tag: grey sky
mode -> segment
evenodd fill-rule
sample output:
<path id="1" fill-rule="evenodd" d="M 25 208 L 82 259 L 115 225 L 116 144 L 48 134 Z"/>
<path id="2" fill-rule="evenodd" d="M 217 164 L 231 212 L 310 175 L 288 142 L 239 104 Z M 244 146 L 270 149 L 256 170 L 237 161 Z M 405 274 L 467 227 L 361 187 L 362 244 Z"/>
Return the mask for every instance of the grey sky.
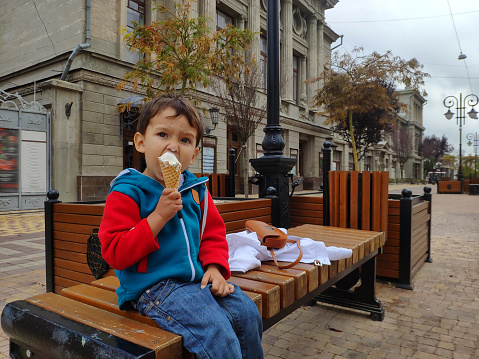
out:
<path id="1" fill-rule="evenodd" d="M 456 117 L 448 121 L 443 114 L 447 111 L 443 103 L 445 97 L 452 95 L 458 97 L 461 92 L 464 97 L 471 93 L 479 95 L 479 51 L 477 31 L 479 20 L 479 0 L 449 0 L 459 40 L 457 39 L 447 0 L 340 0 L 333 9 L 326 11 L 326 22 L 338 35 L 344 35 L 343 45 L 335 51 L 348 51 L 357 46 L 363 46 L 366 54 L 376 51 L 382 53 L 391 50 L 393 54 L 404 59 L 415 57 L 424 65 L 424 71 L 429 73 L 432 77 L 426 80 L 427 102 L 423 110 L 425 135 L 447 136 L 449 143 L 453 144 L 457 155 L 459 147 L 459 127 L 456 123 Z M 466 134 L 479 132 L 479 120 L 470 119 L 467 113 L 462 137 L 463 153 L 474 154 L 473 147 L 467 145 Z M 458 60 L 461 49 L 467 56 L 466 60 Z M 474 108 L 479 112 L 479 105 Z M 333 46 L 340 44 L 338 40 Z M 457 112 L 454 105 L 452 111 Z M 471 109 L 467 106 L 466 113 Z"/>

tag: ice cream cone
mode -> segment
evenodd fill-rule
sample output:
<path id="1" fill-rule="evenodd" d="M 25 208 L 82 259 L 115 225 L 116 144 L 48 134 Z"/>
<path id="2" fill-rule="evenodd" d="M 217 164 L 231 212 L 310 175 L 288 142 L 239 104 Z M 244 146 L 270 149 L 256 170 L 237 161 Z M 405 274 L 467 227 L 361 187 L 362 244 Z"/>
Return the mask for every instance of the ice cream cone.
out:
<path id="1" fill-rule="evenodd" d="M 167 153 L 158 158 L 163 177 L 164 182 L 165 184 L 165 188 L 172 188 L 179 189 L 179 183 L 181 172 L 181 163 L 172 155 Z"/>

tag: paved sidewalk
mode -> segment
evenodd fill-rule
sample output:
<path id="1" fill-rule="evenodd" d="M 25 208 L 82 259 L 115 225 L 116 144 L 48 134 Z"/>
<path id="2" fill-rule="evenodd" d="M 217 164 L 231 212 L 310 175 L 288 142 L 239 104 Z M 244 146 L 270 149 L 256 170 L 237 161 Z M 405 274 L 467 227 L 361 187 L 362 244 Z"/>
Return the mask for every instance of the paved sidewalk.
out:
<path id="1" fill-rule="evenodd" d="M 382 302 L 386 311 L 385 321 L 373 322 L 365 313 L 324 305 L 300 308 L 264 334 L 263 344 L 266 359 L 283 358 L 333 358 L 337 359 L 390 358 L 394 359 L 411 358 L 479 358 L 479 219 L 479 196 L 448 194 L 438 195 L 433 185 L 433 224 L 432 253 L 433 263 L 425 263 L 414 278 L 415 289 L 411 291 L 399 289 L 386 282 L 377 282 L 377 296 Z M 25 298 L 45 292 L 43 213 L 0 213 L 0 310 L 10 301 Z M 0 358 L 8 358 L 8 339 L 0 330 Z M 404 185 L 389 187 L 390 193 L 400 193 Z M 408 186 L 416 194 L 422 193 L 423 186 Z"/>

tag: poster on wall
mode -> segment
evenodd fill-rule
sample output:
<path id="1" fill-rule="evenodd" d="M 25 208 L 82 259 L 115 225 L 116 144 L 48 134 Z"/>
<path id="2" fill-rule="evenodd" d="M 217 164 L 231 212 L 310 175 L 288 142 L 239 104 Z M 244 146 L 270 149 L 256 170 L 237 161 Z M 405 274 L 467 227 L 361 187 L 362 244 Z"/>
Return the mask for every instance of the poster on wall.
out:
<path id="1" fill-rule="evenodd" d="M 0 193 L 19 193 L 19 168 L 18 164 L 19 146 L 19 129 L 10 129 L 0 128 Z"/>
<path id="2" fill-rule="evenodd" d="M 211 147 L 203 147 L 203 173 L 212 173 L 214 172 L 215 154 L 215 149 Z"/>
<path id="3" fill-rule="evenodd" d="M 47 177 L 46 132 L 22 131 L 21 150 L 21 164 L 22 178 L 21 185 L 22 193 L 33 193 L 37 192 L 44 193 L 47 191 L 46 187 Z"/>

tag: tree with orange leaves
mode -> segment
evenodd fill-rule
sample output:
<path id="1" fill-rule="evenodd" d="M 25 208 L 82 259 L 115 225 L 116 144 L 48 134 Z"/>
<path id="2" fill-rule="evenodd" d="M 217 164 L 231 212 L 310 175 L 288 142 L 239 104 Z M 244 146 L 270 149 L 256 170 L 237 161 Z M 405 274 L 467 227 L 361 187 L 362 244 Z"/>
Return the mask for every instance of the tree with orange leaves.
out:
<path id="1" fill-rule="evenodd" d="M 191 0 L 183 0 L 175 3 L 175 7 L 172 11 L 162 4 L 156 7 L 158 11 L 166 16 L 165 20 L 153 22 L 149 25 L 142 25 L 138 23 L 133 23 L 133 31 L 129 33 L 124 30 L 126 43 L 131 51 L 135 51 L 140 55 L 140 59 L 136 64 L 135 69 L 127 74 L 118 88 L 122 89 L 131 84 L 134 92 L 138 86 L 142 87 L 149 99 L 162 93 L 179 92 L 183 95 L 187 91 L 194 91 L 199 83 L 205 87 L 209 84 L 212 76 L 222 76 L 245 64 L 243 49 L 252 41 L 253 35 L 249 30 L 240 30 L 231 26 L 211 33 L 207 25 L 207 19 L 203 16 L 195 18 L 191 16 Z"/>
<path id="2" fill-rule="evenodd" d="M 353 122 L 353 115 L 365 114 L 373 110 L 382 111 L 386 114 L 397 111 L 398 107 L 405 108 L 405 104 L 398 101 L 393 103 L 382 83 L 402 83 L 419 92 L 424 83 L 424 79 L 430 75 L 422 71 L 423 66 L 414 58 L 408 61 L 404 60 L 388 51 L 384 55 L 374 52 L 368 55 L 363 55 L 363 48 L 359 47 L 353 49 L 351 54 L 346 52 L 342 54 L 335 52 L 326 68 L 318 78 L 309 80 L 309 82 L 321 81 L 321 86 L 313 96 L 313 105 L 322 108 L 320 115 L 328 117 L 324 124 L 334 124 L 341 123 L 349 129 L 355 167 L 355 171 L 359 169 Z M 387 115 L 379 121 L 387 121 Z M 426 96 L 425 91 L 421 95 Z"/>

